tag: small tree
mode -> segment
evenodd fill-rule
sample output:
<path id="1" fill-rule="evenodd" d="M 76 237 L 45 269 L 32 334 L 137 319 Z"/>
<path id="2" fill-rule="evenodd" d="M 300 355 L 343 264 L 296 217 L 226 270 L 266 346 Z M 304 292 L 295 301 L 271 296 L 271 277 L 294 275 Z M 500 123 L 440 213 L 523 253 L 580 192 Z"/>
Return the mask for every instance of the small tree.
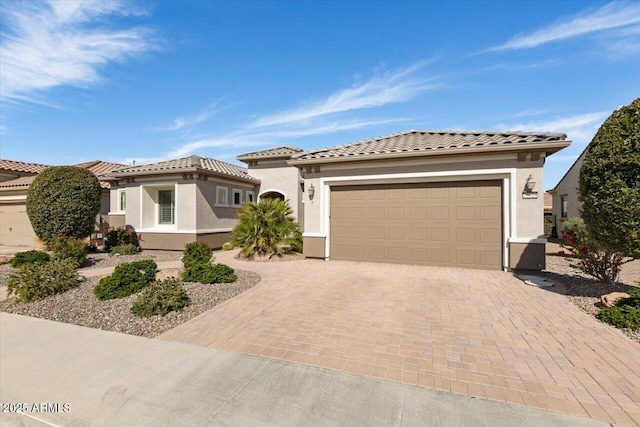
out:
<path id="1" fill-rule="evenodd" d="M 241 248 L 241 255 L 252 259 L 255 255 L 264 256 L 280 255 L 292 251 L 300 251 L 302 246 L 302 237 L 298 224 L 292 216 L 292 210 L 288 202 L 277 199 L 264 199 L 257 203 L 246 203 L 238 212 L 238 223 L 231 233 L 231 243 Z"/>
<path id="2" fill-rule="evenodd" d="M 95 218 L 100 209 L 100 203 L 101 191 L 98 179 L 88 170 L 73 166 L 58 166 L 48 168 L 36 176 L 28 191 L 26 205 L 27 213 L 35 233 L 42 241 L 47 242 L 58 236 L 73 237 L 79 239 L 85 238 L 93 232 L 95 225 Z"/>
<path id="3" fill-rule="evenodd" d="M 603 250 L 619 253 L 624 256 L 640 258 L 640 97 L 629 105 L 617 109 L 602 125 L 589 145 L 580 174 L 579 197 L 583 204 L 582 216 L 590 234 Z"/>

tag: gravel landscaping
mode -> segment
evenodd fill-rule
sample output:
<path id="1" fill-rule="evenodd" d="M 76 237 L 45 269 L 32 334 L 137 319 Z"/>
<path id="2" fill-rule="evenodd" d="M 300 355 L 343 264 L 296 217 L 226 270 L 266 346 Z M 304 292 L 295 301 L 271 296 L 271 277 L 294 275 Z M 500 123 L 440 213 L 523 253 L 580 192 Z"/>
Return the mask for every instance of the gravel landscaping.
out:
<path id="1" fill-rule="evenodd" d="M 181 251 L 172 251 L 146 250 L 134 255 L 111 255 L 107 253 L 101 253 L 101 252 L 89 254 L 87 256 L 87 262 L 83 265 L 83 269 L 114 267 L 122 263 L 137 261 L 145 259 L 149 259 L 153 260 L 157 263 L 167 261 L 179 260 L 183 255 Z"/>
<path id="2" fill-rule="evenodd" d="M 103 301 L 99 301 L 92 292 L 99 278 L 85 279 L 78 288 L 38 301 L 26 304 L 14 304 L 14 296 L 0 303 L 0 311 L 31 316 L 51 320 L 83 326 L 147 337 L 155 337 L 168 330 L 173 328 L 256 285 L 261 278 L 258 274 L 237 269 L 238 281 L 228 284 L 213 284 L 185 283 L 184 287 L 190 299 L 190 305 L 179 312 L 171 312 L 164 316 L 152 316 L 148 318 L 139 318 L 130 313 L 131 303 L 138 297 L 134 295 L 125 298 Z M 3 264 L 0 268 L 0 274 L 5 275 L 11 267 Z M 128 256 L 124 256 L 126 262 L 133 260 Z"/>
<path id="3" fill-rule="evenodd" d="M 280 255 L 276 255 L 271 257 L 267 256 L 255 256 L 251 259 L 238 255 L 234 258 L 241 261 L 252 262 L 283 262 L 303 260 L 307 258 L 303 254 L 295 252 Z"/>
<path id="4" fill-rule="evenodd" d="M 542 274 L 559 285 L 547 289 L 565 295 L 581 309 L 594 316 L 599 312 L 601 296 L 612 292 L 628 292 L 636 286 L 635 282 L 640 280 L 640 259 L 624 264 L 617 283 L 605 284 L 587 276 L 570 266 L 572 262 L 570 258 L 558 256 L 557 252 L 562 250 L 558 243 L 547 243 L 546 269 Z M 621 329 L 621 331 L 634 340 L 640 343 L 640 331 L 635 331 L 628 329 Z"/>

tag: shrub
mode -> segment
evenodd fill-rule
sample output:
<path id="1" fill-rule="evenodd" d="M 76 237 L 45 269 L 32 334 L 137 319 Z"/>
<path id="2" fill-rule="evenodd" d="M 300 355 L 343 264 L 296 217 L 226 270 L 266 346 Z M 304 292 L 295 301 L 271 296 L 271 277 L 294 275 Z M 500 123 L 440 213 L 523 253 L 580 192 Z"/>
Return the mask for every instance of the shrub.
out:
<path id="1" fill-rule="evenodd" d="M 133 244 L 132 243 L 128 243 L 126 244 L 122 244 L 115 246 L 110 249 L 110 255 L 116 255 L 114 254 L 125 255 L 134 255 L 138 253 L 139 253 L 139 248 Z"/>
<path id="2" fill-rule="evenodd" d="M 23 265 L 37 263 L 41 264 L 46 263 L 50 261 L 50 256 L 46 252 L 35 250 L 29 250 L 31 251 L 20 252 L 16 254 L 10 261 L 9 263 L 12 267 L 17 268 Z"/>
<path id="3" fill-rule="evenodd" d="M 257 255 L 262 256 L 267 256 L 279 255 L 291 251 L 301 251 L 302 245 L 302 236 L 298 224 L 291 215 L 292 210 L 288 202 L 277 199 L 264 199 L 257 203 L 246 203 L 238 211 L 238 223 L 231 232 L 231 242 L 236 246 L 241 248 L 241 256 L 252 258 Z"/>
<path id="4" fill-rule="evenodd" d="M 614 307 L 606 307 L 601 309 L 597 314 L 597 318 L 618 328 L 628 328 L 634 330 L 640 330 L 640 307 L 626 304 L 621 304 L 619 300 Z M 636 298 L 636 300 L 640 300 L 640 298 Z M 628 298 L 628 300 L 633 298 Z"/>
<path id="5" fill-rule="evenodd" d="M 220 283 L 231 283 L 236 281 L 237 279 L 234 269 L 224 264 L 197 263 L 184 268 L 182 279 L 185 281 L 190 282 L 197 282 L 205 284 Z"/>
<path id="6" fill-rule="evenodd" d="M 626 256 L 640 258 L 640 97 L 628 105 L 617 109 L 601 126 L 588 147 L 580 173 L 579 188 L 579 195 L 582 202 L 582 216 L 590 233 L 603 249 L 609 252 L 618 252 Z"/>
<path id="7" fill-rule="evenodd" d="M 100 208 L 101 188 L 98 180 L 94 174 L 83 168 L 72 166 L 54 166 L 46 169 L 36 176 L 28 191 L 26 203 L 27 213 L 35 233 L 42 241 L 47 242 L 58 236 L 69 236 L 79 239 L 89 236 L 94 230 L 96 217 Z"/>
<path id="8" fill-rule="evenodd" d="M 75 262 L 79 266 L 83 265 L 86 260 L 86 243 L 81 240 L 70 237 L 55 237 L 46 244 L 47 249 L 53 252 L 56 259 L 69 259 Z"/>
<path id="9" fill-rule="evenodd" d="M 127 297 L 139 291 L 155 281 L 157 265 L 153 260 L 143 260 L 133 262 L 120 264 L 114 270 L 112 275 L 102 278 L 94 289 L 94 293 L 98 299 L 102 300 Z"/>
<path id="10" fill-rule="evenodd" d="M 154 315 L 164 315 L 170 312 L 179 310 L 189 305 L 189 298 L 180 281 L 173 278 L 169 278 L 162 281 L 156 281 L 149 286 L 143 289 L 132 305 L 131 312 L 138 317 L 148 317 Z"/>
<path id="11" fill-rule="evenodd" d="M 224 244 L 223 242 L 222 248 L 224 251 L 228 251 L 234 249 L 234 245 L 230 242 L 225 242 Z"/>
<path id="12" fill-rule="evenodd" d="M 191 242 L 193 243 L 186 244 L 184 249 L 182 262 L 184 267 L 187 268 L 193 264 L 204 263 L 209 263 L 211 260 L 213 249 L 205 242 L 201 243 L 197 242 Z"/>
<path id="13" fill-rule="evenodd" d="M 575 261 L 570 267 L 578 269 L 586 274 L 608 283 L 616 280 L 620 271 L 622 265 L 626 262 L 621 254 L 601 249 L 589 233 L 583 220 L 579 218 L 574 218 L 567 220 L 564 224 L 565 229 L 562 231 L 563 247 L 568 249 Z"/>
<path id="14" fill-rule="evenodd" d="M 19 302 L 29 302 L 39 300 L 68 290 L 78 285 L 79 278 L 74 261 L 63 259 L 57 259 L 46 263 L 33 263 L 24 265 L 11 275 L 8 281 L 8 295 L 16 294 Z"/>
<path id="15" fill-rule="evenodd" d="M 134 243 L 133 233 L 121 227 L 114 229 L 110 229 L 106 234 L 104 242 L 105 246 L 105 250 L 110 252 L 112 248 L 122 245 Z"/>

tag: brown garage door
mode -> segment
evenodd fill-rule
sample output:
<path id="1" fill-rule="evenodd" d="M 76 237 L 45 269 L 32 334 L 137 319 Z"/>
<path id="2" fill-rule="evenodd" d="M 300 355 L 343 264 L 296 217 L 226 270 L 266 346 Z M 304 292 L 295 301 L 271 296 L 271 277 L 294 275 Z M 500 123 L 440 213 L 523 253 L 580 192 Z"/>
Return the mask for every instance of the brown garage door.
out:
<path id="1" fill-rule="evenodd" d="M 0 244 L 9 245 L 34 246 L 36 237 L 26 212 L 26 207 L 24 203 L 16 204 L 0 204 Z"/>
<path id="2" fill-rule="evenodd" d="M 502 236 L 501 181 L 475 181 L 465 182 L 374 185 L 364 186 L 331 186 L 330 223 L 330 259 L 345 260 L 495 269 L 501 269 Z"/>

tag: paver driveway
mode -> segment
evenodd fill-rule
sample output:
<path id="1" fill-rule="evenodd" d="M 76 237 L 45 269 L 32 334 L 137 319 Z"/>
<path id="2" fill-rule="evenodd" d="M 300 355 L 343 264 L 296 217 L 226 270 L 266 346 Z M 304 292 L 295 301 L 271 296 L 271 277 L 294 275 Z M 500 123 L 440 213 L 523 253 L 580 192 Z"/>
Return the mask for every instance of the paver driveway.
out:
<path id="1" fill-rule="evenodd" d="M 640 346 L 616 330 L 597 321 L 573 305 L 563 296 L 524 284 L 509 273 L 492 271 L 312 260 L 281 263 L 255 264 L 233 260 L 234 252 L 218 253 L 216 261 L 259 272 L 263 279 L 256 287 L 164 334 L 160 338 L 260 355 L 382 378 L 474 396 L 585 416 L 623 425 L 640 425 Z"/>

